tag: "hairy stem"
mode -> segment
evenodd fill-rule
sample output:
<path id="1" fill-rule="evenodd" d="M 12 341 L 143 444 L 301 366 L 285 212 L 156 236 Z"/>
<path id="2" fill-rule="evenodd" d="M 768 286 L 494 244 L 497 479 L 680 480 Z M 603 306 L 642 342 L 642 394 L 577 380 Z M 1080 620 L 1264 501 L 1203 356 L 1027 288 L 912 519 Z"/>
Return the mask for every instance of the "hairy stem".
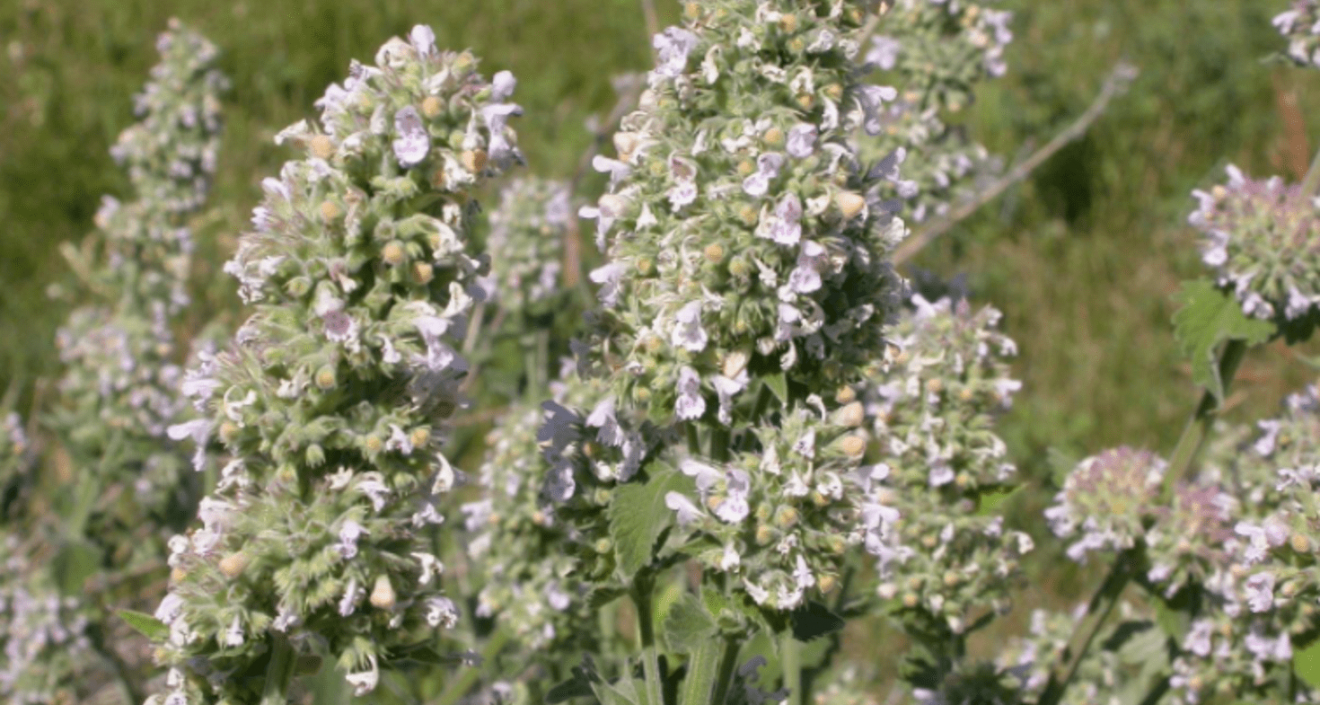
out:
<path id="1" fill-rule="evenodd" d="M 286 638 L 276 635 L 273 639 L 271 656 L 267 671 L 260 705 L 288 705 L 288 691 L 293 679 L 295 662 L 293 648 Z"/>
<path id="2" fill-rule="evenodd" d="M 789 691 L 786 703 L 790 705 L 804 705 L 807 701 L 805 695 L 802 691 L 802 673 L 800 644 L 789 631 L 780 637 L 780 650 L 784 687 Z"/>
<path id="3" fill-rule="evenodd" d="M 719 670 L 714 684 L 715 688 L 711 698 L 708 702 L 714 705 L 723 705 L 733 684 L 733 679 L 737 664 L 737 658 L 740 651 L 740 645 L 736 639 L 725 636 L 723 652 L 720 659 Z M 696 701 L 691 705 L 696 705 Z"/>
<path id="4" fill-rule="evenodd" d="M 658 652 L 654 628 L 653 602 L 652 597 L 653 580 L 648 576 L 639 575 L 634 582 L 632 593 L 633 600 L 636 606 L 647 696 L 647 701 L 653 705 L 664 705 L 662 684 L 663 676 L 660 670 Z"/>
<path id="5" fill-rule="evenodd" d="M 710 703 L 721 703 L 722 699 L 713 698 L 712 694 L 721 690 L 721 685 L 730 678 L 732 671 L 732 664 L 736 658 L 737 646 L 735 641 L 727 637 L 722 639 L 711 639 L 703 641 L 698 650 L 690 655 L 687 674 L 684 680 L 679 700 L 679 705 L 706 705 Z M 726 660 L 730 664 L 728 672 L 725 672 Z M 727 691 L 726 684 L 722 689 Z M 731 649 L 734 655 L 729 655 Z"/>
<path id="6" fill-rule="evenodd" d="M 482 667 L 473 667 L 461 669 L 457 678 L 451 681 L 445 688 L 436 701 L 436 705 L 453 705 L 463 698 L 482 675 L 487 665 L 493 663 L 495 659 L 512 638 L 512 632 L 506 627 L 500 626 L 491 634 L 481 652 L 481 661 Z"/>
<path id="7" fill-rule="evenodd" d="M 1131 568 L 1136 559 L 1135 550 L 1130 549 L 1117 557 L 1109 575 L 1089 605 L 1087 613 L 1053 671 L 1046 689 L 1037 705 L 1058 705 L 1083 658 L 1132 577 Z M 1178 481 L 1187 475 L 1210 433 L 1219 404 L 1215 396 L 1207 391 L 1202 397 L 1192 417 L 1180 438 L 1163 481 L 1159 503 L 1166 503 Z M 1247 350 L 1246 344 L 1240 341 L 1230 341 L 1221 353 L 1219 364 L 1220 377 L 1227 392 Z"/>

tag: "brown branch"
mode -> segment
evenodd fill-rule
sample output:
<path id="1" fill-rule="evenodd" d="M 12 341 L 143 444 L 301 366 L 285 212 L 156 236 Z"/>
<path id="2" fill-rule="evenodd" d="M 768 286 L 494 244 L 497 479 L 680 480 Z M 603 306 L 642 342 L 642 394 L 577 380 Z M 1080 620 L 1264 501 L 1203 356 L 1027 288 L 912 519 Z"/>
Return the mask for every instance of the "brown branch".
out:
<path id="1" fill-rule="evenodd" d="M 909 260 L 931 242 L 999 196 L 1010 187 L 1024 180 L 1047 160 L 1069 143 L 1081 138 L 1104 112 L 1113 98 L 1124 93 L 1137 74 L 1137 69 L 1128 63 L 1120 61 L 1111 72 L 1097 96 L 1085 112 L 1044 146 L 1026 159 L 1018 163 L 1003 176 L 973 198 L 957 207 L 952 213 L 924 227 L 900 246 L 892 258 L 897 265 Z"/>

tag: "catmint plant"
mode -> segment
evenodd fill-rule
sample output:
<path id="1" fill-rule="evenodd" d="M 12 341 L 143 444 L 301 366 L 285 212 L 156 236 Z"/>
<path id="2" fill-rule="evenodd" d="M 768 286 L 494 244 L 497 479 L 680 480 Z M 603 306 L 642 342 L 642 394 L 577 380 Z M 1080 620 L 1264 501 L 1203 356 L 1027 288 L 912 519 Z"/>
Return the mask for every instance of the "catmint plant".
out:
<path id="1" fill-rule="evenodd" d="M 860 141 L 861 147 L 877 157 L 899 150 L 900 155 L 912 154 L 915 158 L 904 162 L 900 194 L 906 201 L 909 220 L 920 222 L 945 215 L 952 204 L 976 188 L 978 182 L 999 169 L 998 161 L 982 146 L 969 140 L 962 129 L 947 123 L 951 114 L 961 113 L 974 99 L 975 86 L 983 81 L 1003 76 L 1007 69 L 1003 54 L 1012 39 L 1011 12 L 992 8 L 992 3 L 946 2 L 939 0 L 900 0 L 878 24 L 865 52 L 865 67 L 881 71 L 882 79 L 900 88 L 898 98 L 885 106 L 884 118 L 866 126 L 869 137 Z"/>
<path id="2" fill-rule="evenodd" d="M 435 629 L 454 625 L 458 608 L 441 588 L 442 564 L 433 553 L 429 530 L 445 521 L 435 502 L 454 486 L 456 473 L 440 449 L 448 420 L 465 405 L 458 388 L 467 368 L 459 352 L 484 266 L 479 256 L 465 251 L 477 207 L 472 190 L 521 159 L 508 119 L 521 111 L 509 100 L 516 80 L 506 71 L 484 81 L 471 54 L 439 50 L 429 27 L 417 26 L 406 40 L 392 39 L 376 54 L 374 66 L 353 62 L 344 84 L 332 84 L 318 103 L 320 123 L 298 122 L 276 138 L 305 152 L 262 183 L 264 198 L 226 271 L 238 278 L 240 297 L 256 308 L 230 346 L 187 374 L 184 385 L 203 417 L 171 429 L 198 442 L 199 462 L 223 464 L 216 492 L 201 502 L 198 527 L 170 540 L 171 589 L 155 613 L 168 634 L 158 641 L 158 660 L 169 672 L 154 703 L 286 703 L 297 664 L 324 656 L 335 660 L 358 696 L 376 689 L 384 668 L 433 643 Z"/>
<path id="3" fill-rule="evenodd" d="M 907 231 L 895 214 L 899 155 L 863 164 L 850 137 L 855 129 L 883 118 L 884 105 L 898 97 L 894 88 L 863 83 L 857 58 L 870 4 L 729 1 L 685 4 L 686 22 L 654 37 L 657 61 L 637 111 L 625 118 L 614 138 L 618 159 L 597 159 L 596 167 L 610 174 L 609 192 L 580 214 L 595 221 L 597 241 L 609 261 L 591 274 L 602 302 L 578 355 L 579 374 L 601 385 L 597 398 L 575 406 L 551 403 L 541 436 L 551 468 L 543 490 L 576 536 L 583 575 L 601 590 L 627 591 L 638 606 L 645 686 L 657 702 L 661 680 L 651 615 L 651 588 L 666 566 L 689 556 L 702 566 L 701 600 L 684 603 L 705 615 L 705 638 L 666 637 L 671 648 L 689 653 L 690 667 L 681 702 L 721 702 L 729 690 L 741 640 L 754 630 L 769 627 L 839 586 L 844 559 L 853 549 L 879 550 L 898 513 L 883 502 L 879 467 L 862 463 L 869 442 L 863 405 L 850 394 L 887 347 L 885 326 L 897 311 L 902 285 L 886 258 Z M 790 665 L 786 688 L 799 691 L 798 675 Z M 783 658 L 795 661 L 790 637 Z"/>
<path id="4" fill-rule="evenodd" d="M 572 222 L 573 214 L 570 191 L 567 183 L 531 178 L 516 178 L 502 188 L 497 208 L 491 212 L 487 249 L 499 255 L 492 258 L 490 302 L 497 305 L 505 316 L 543 317 L 554 312 L 564 291 L 561 284 L 563 240 Z"/>

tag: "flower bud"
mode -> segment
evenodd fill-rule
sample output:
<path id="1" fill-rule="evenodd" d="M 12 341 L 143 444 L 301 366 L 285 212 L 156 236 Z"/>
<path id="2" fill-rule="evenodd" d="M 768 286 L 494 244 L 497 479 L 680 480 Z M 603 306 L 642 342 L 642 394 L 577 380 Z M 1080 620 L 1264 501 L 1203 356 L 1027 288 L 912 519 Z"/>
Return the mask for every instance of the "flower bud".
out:
<path id="1" fill-rule="evenodd" d="M 315 383 L 320 390 L 328 391 L 335 388 L 337 381 L 336 371 L 331 365 L 323 365 L 317 371 L 314 378 Z"/>
<path id="2" fill-rule="evenodd" d="M 784 530 L 788 530 L 797 524 L 800 515 L 796 509 L 790 506 L 781 506 L 775 511 L 774 518 L 774 524 Z"/>
<path id="3" fill-rule="evenodd" d="M 707 261 L 713 264 L 718 264 L 723 261 L 725 253 L 724 249 L 719 243 L 712 243 L 705 248 L 703 253 Z"/>
<path id="4" fill-rule="evenodd" d="M 461 153 L 460 160 L 465 169 L 474 174 L 482 172 L 487 164 L 488 156 L 484 150 L 476 149 L 478 150 L 467 150 Z"/>
<path id="5" fill-rule="evenodd" d="M 629 161 L 639 144 L 640 140 L 638 134 L 633 132 L 616 132 L 613 138 L 613 142 L 620 160 L 625 162 Z"/>
<path id="6" fill-rule="evenodd" d="M 226 421 L 220 424 L 218 431 L 218 435 L 222 443 L 229 444 L 233 443 L 237 438 L 241 428 L 235 423 L 231 421 Z"/>
<path id="7" fill-rule="evenodd" d="M 342 210 L 337 204 L 332 201 L 326 200 L 321 203 L 319 207 L 320 214 L 323 220 L 327 222 L 332 222 L 338 219 L 342 214 Z"/>
<path id="8" fill-rule="evenodd" d="M 846 455 L 851 458 L 860 458 L 865 452 L 867 445 L 867 441 L 865 437 L 859 434 L 850 434 L 842 437 L 838 442 L 839 449 Z"/>
<path id="9" fill-rule="evenodd" d="M 223 575 L 231 580 L 236 578 L 242 574 L 251 561 L 250 557 L 245 553 L 240 551 L 228 555 L 221 559 L 218 564 L 218 568 Z"/>
<path id="10" fill-rule="evenodd" d="M 414 282 L 421 285 L 427 285 L 434 279 L 434 268 L 431 264 L 420 261 L 415 261 L 411 267 L 411 275 Z"/>
<path id="11" fill-rule="evenodd" d="M 780 145 L 784 139 L 784 135 L 783 130 L 776 126 L 773 126 L 767 130 L 763 136 L 763 139 L 767 145 L 774 146 Z"/>
<path id="12" fill-rule="evenodd" d="M 1309 537 L 1301 533 L 1294 533 L 1290 538 L 1290 544 L 1293 550 L 1300 554 L 1306 554 L 1311 552 L 1312 546 Z"/>
<path id="13" fill-rule="evenodd" d="M 422 101 L 421 109 L 422 114 L 429 119 L 434 119 L 440 115 L 444 110 L 444 103 L 438 96 L 429 96 Z"/>
<path id="14" fill-rule="evenodd" d="M 849 386 L 843 386 L 836 392 L 835 399 L 839 404 L 849 404 L 856 400 L 857 395 L 854 389 Z"/>
<path id="15" fill-rule="evenodd" d="M 834 417 L 834 422 L 838 425 L 850 428 L 855 428 L 861 425 L 864 420 L 864 406 L 859 402 L 853 401 L 835 412 Z"/>
<path id="16" fill-rule="evenodd" d="M 781 16 L 779 22 L 781 29 L 786 33 L 792 33 L 797 31 L 799 24 L 797 16 L 790 13 L 786 13 Z"/>
<path id="17" fill-rule="evenodd" d="M 393 609 L 396 603 L 397 595 L 387 574 L 383 574 L 377 577 L 372 591 L 369 598 L 370 604 L 379 609 L 387 610 Z"/>
<path id="18" fill-rule="evenodd" d="M 313 137 L 310 141 L 310 150 L 313 155 L 319 159 L 328 160 L 335 154 L 335 145 L 332 138 L 327 135 L 319 134 Z"/>
<path id="19" fill-rule="evenodd" d="M 859 194 L 849 191 L 841 191 L 835 196 L 836 204 L 846 220 L 850 220 L 855 217 L 862 211 L 866 204 L 865 198 Z"/>
<path id="20" fill-rule="evenodd" d="M 382 258 L 385 263 L 391 266 L 397 266 L 401 264 L 406 260 L 407 254 L 406 249 L 403 243 L 397 240 L 394 240 L 387 243 L 382 249 Z"/>

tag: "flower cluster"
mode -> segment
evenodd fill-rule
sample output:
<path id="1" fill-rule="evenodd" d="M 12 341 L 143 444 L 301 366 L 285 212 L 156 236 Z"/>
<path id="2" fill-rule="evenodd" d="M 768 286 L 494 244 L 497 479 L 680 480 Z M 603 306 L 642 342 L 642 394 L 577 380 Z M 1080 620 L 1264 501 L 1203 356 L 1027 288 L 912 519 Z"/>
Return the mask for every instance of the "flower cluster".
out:
<path id="1" fill-rule="evenodd" d="M 1201 702 L 1217 693 L 1268 695 L 1275 686 L 1274 675 L 1293 661 L 1294 639 L 1317 627 L 1317 601 L 1320 597 L 1320 512 L 1315 503 L 1320 480 L 1320 386 L 1313 385 L 1287 399 L 1282 417 L 1260 422 L 1258 435 L 1227 463 L 1211 465 L 1203 482 L 1215 484 L 1241 501 L 1231 503 L 1230 536 L 1219 545 L 1212 534 L 1190 535 L 1187 540 L 1222 551 L 1216 570 L 1203 581 L 1209 607 L 1191 625 L 1182 642 L 1183 653 L 1174 663 L 1173 691 L 1186 703 Z"/>
<path id="2" fill-rule="evenodd" d="M 1020 557 L 1033 547 L 1028 535 L 1004 529 L 1002 516 L 980 511 L 981 498 L 985 493 L 1011 491 L 1015 468 L 1006 459 L 1006 446 L 993 429 L 997 415 L 1008 408 L 1021 383 L 1011 378 L 1006 359 L 1016 353 L 1015 343 L 996 328 L 1001 314 L 991 307 L 975 310 L 964 300 L 942 299 L 932 304 L 919 295 L 912 298 L 913 307 L 893 328 L 890 336 L 897 350 L 888 369 L 868 381 L 861 395 L 877 446 L 878 478 L 903 519 L 877 553 L 881 598 L 898 600 L 909 619 L 931 621 L 958 635 L 967 627 L 968 615 L 987 605 L 1000 612 L 1008 609 L 1008 596 Z"/>
<path id="3" fill-rule="evenodd" d="M 1067 550 L 1067 556 L 1079 562 L 1085 562 L 1088 551 L 1119 551 L 1131 548 L 1145 535 L 1145 523 L 1151 514 L 1160 489 L 1166 462 L 1150 452 L 1120 446 L 1085 459 L 1069 474 L 1053 505 L 1044 512 L 1051 529 L 1060 538 L 1078 538 Z"/>
<path id="4" fill-rule="evenodd" d="M 834 399 L 833 391 L 861 379 L 863 369 L 885 346 L 885 325 L 897 310 L 902 286 L 887 256 L 907 231 L 896 215 L 899 153 L 869 165 L 861 163 L 850 137 L 855 129 L 874 124 L 897 91 L 861 82 L 856 57 L 869 3 L 844 1 L 826 7 L 783 1 L 726 0 L 685 5 L 687 22 L 654 37 L 658 60 L 637 111 L 626 117 L 614 139 L 619 159 L 597 159 L 597 167 L 611 174 L 610 192 L 580 212 L 593 220 L 609 262 L 590 276 L 602 288 L 589 342 L 578 352 L 581 376 L 598 381 L 602 393 L 580 411 L 557 410 L 542 434 L 553 442 L 548 494 L 566 505 L 562 515 L 586 526 L 610 500 L 611 485 L 675 470 L 688 481 L 664 495 L 683 536 L 702 537 L 696 557 L 759 605 L 784 610 L 800 606 L 811 589 L 831 589 L 848 546 L 879 546 L 894 513 L 877 500 L 876 470 L 861 463 L 868 442 L 859 401 Z"/>
<path id="5" fill-rule="evenodd" d="M 914 221 L 919 222 L 946 214 L 951 204 L 976 186 L 966 182 L 988 176 L 999 169 L 999 163 L 984 147 L 969 140 L 963 131 L 946 124 L 946 112 L 958 112 L 973 101 L 976 84 L 1005 74 L 1004 49 L 1012 41 L 1011 12 L 992 9 L 986 4 L 932 0 L 902 0 L 882 19 L 865 55 L 866 67 L 876 69 L 902 89 L 896 100 L 886 106 L 874 138 L 862 142 L 863 148 L 881 156 L 901 147 L 906 154 L 921 155 L 904 164 L 905 189 L 902 193 Z"/>
<path id="6" fill-rule="evenodd" d="M 187 288 L 193 245 L 187 219 L 202 206 L 214 171 L 220 131 L 219 96 L 228 81 L 215 68 L 218 55 L 214 45 L 174 20 L 156 43 L 163 61 L 151 71 L 151 80 L 135 102 L 142 121 L 124 131 L 111 153 L 128 172 L 136 200 L 125 202 L 106 196 L 96 217 L 97 237 L 81 253 L 70 253 L 76 271 L 82 274 L 96 302 L 75 310 L 56 338 L 66 370 L 58 385 L 62 403 L 52 416 L 55 429 L 78 463 L 97 468 L 97 483 L 129 486 L 137 512 L 156 516 L 172 508 L 190 512 L 196 499 L 187 489 L 186 460 L 166 437 L 166 429 L 186 414 L 187 404 L 178 392 L 184 347 L 175 332 L 188 299 Z"/>
<path id="7" fill-rule="evenodd" d="M 477 597 L 477 616 L 497 619 L 500 628 L 510 630 L 517 642 L 534 654 L 543 653 L 553 642 L 569 640 L 591 629 L 574 629 L 573 617 L 580 616 L 580 581 L 573 573 L 575 562 L 561 550 L 567 540 L 566 529 L 556 517 L 553 506 L 542 497 L 537 479 L 544 474 L 536 435 L 544 418 L 539 405 L 518 404 L 508 411 L 488 438 L 488 450 L 479 472 L 480 485 L 485 491 L 482 499 L 462 505 L 467 530 L 474 535 L 467 551 L 473 561 L 472 580 L 480 587 Z"/>
<path id="8" fill-rule="evenodd" d="M 564 183 L 533 178 L 519 178 L 511 181 L 501 190 L 499 206 L 489 215 L 490 231 L 487 247 L 492 253 L 490 300 L 498 304 L 506 316 L 547 314 L 556 311 L 556 298 L 560 291 L 562 244 L 573 217 L 569 187 Z"/>
<path id="9" fill-rule="evenodd" d="M 1291 8 L 1273 18 L 1273 25 L 1289 43 L 1287 56 L 1299 66 L 1320 67 L 1320 4 L 1315 0 L 1293 0 Z"/>
<path id="10" fill-rule="evenodd" d="M 1216 186 L 1208 192 L 1197 190 L 1193 194 L 1200 204 L 1188 221 L 1202 233 L 1201 250 L 1203 262 L 1214 270 L 1218 285 L 1232 291 L 1246 315 L 1263 319 L 1297 320 L 1312 314 L 1320 304 L 1320 212 L 1320 203 L 1296 185 L 1287 185 L 1278 177 L 1262 180 L 1251 179 L 1235 166 L 1228 166 L 1228 183 Z"/>
<path id="11" fill-rule="evenodd" d="M 14 412 L 8 412 L 0 422 L 0 491 L 4 491 L 11 483 L 21 480 L 30 470 L 34 463 L 34 449 L 25 428 L 22 417 Z"/>
<path id="12" fill-rule="evenodd" d="M 14 705 L 33 705 L 56 702 L 73 702 L 78 695 L 79 679 L 75 676 L 78 666 L 91 657 L 91 645 L 87 634 L 89 622 L 86 610 L 76 598 L 62 596 L 45 571 L 34 570 L 33 561 L 27 553 L 33 547 L 21 545 L 15 536 L 6 534 L 0 542 L 0 649 L 4 650 L 0 663 L 0 698 Z"/>
<path id="13" fill-rule="evenodd" d="M 170 428 L 173 435 L 197 441 L 201 466 L 211 437 L 219 439 L 227 456 L 215 494 L 201 501 L 198 528 L 170 540 L 171 587 L 155 616 L 169 627 L 157 657 L 170 668 L 165 703 L 208 703 L 254 699 L 248 672 L 268 667 L 267 691 L 286 693 L 291 670 L 280 666 L 300 656 L 334 657 L 359 695 L 373 690 L 389 661 L 457 619 L 456 606 L 440 592 L 440 566 L 426 532 L 444 520 L 434 501 L 453 487 L 457 475 L 439 449 L 447 421 L 463 404 L 458 388 L 467 364 L 457 352 L 478 287 L 481 261 L 464 251 L 478 207 L 471 190 L 520 158 L 508 119 L 521 110 L 508 101 L 516 81 L 507 71 L 483 81 L 472 55 L 438 50 L 431 29 L 421 26 L 381 47 L 374 67 L 353 62 L 344 85 L 332 85 L 320 101 L 320 125 L 298 122 L 276 138 L 305 149 L 305 159 L 287 162 L 278 177 L 263 180 L 264 199 L 227 270 L 239 279 L 241 298 L 257 307 L 228 348 L 189 372 L 182 385 L 203 413 L 203 418 Z"/>

